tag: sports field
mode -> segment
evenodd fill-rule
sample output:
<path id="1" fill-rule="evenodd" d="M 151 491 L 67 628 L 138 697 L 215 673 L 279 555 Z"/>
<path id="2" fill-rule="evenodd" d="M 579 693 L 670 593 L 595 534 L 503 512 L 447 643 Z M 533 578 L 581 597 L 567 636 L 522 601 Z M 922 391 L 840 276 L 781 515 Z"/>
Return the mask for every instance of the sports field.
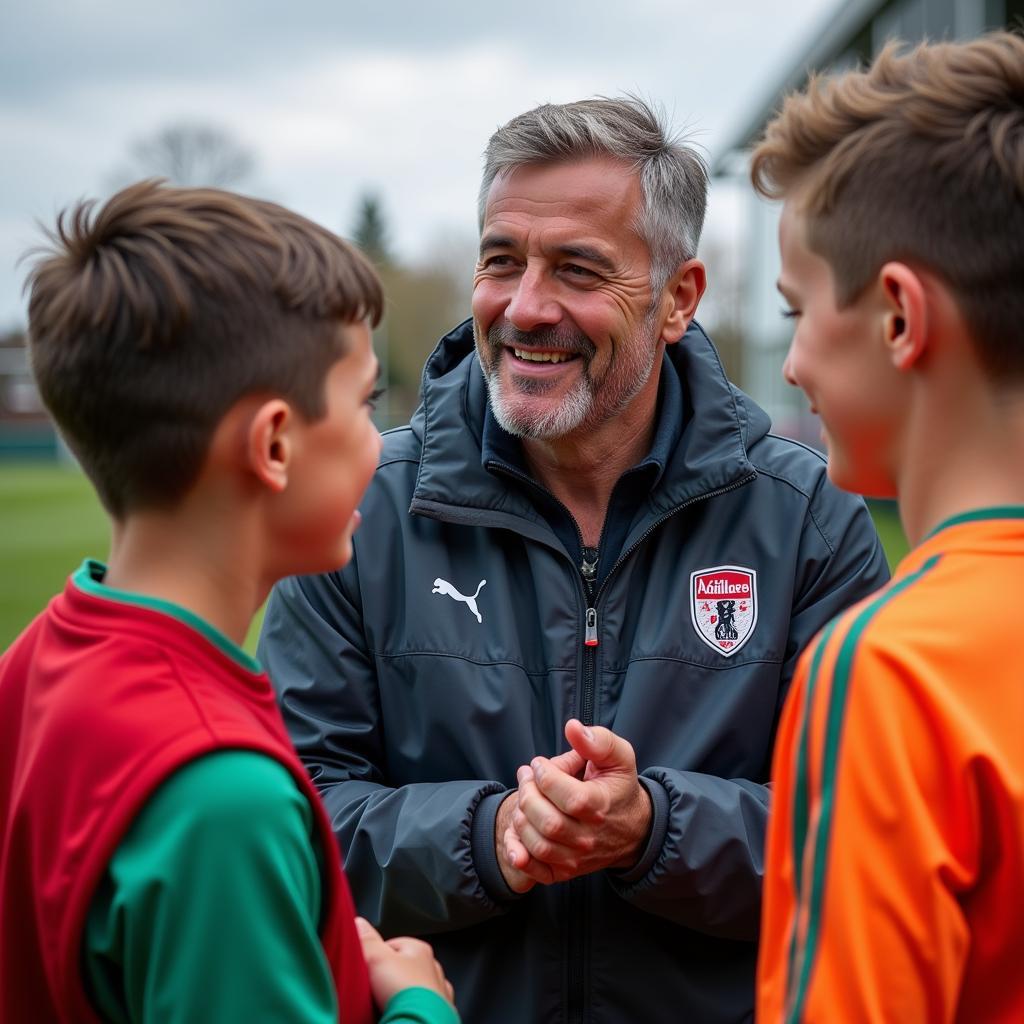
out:
<path id="1" fill-rule="evenodd" d="M 83 475 L 71 465 L 0 463 L 0 649 L 5 648 L 28 622 L 63 585 L 67 577 L 88 556 L 106 559 L 109 547 L 109 529 L 101 508 Z M 906 546 L 893 505 L 881 504 L 871 507 L 891 566 L 905 553 Z M 258 621 L 247 638 L 246 649 L 253 653 L 258 632 Z"/>
<path id="2" fill-rule="evenodd" d="M 0 649 L 6 648 L 24 627 L 64 585 L 68 575 L 78 568 L 86 557 L 107 559 L 110 533 L 105 515 L 86 478 L 73 466 L 52 463 L 15 463 L 0 463 Z M 258 629 L 254 626 L 245 644 L 247 651 L 254 652 Z"/>

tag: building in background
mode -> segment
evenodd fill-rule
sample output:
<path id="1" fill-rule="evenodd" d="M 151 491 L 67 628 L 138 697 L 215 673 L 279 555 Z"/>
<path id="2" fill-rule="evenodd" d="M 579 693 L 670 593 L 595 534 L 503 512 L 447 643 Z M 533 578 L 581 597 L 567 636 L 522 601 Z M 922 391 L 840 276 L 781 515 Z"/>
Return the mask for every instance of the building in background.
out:
<path id="1" fill-rule="evenodd" d="M 819 429 L 799 391 L 786 385 L 780 374 L 792 328 L 781 316 L 783 304 L 775 287 L 780 269 L 776 235 L 782 204 L 766 202 L 754 193 L 747 180 L 749 153 L 786 94 L 804 86 L 810 71 L 838 72 L 866 64 L 892 39 L 913 43 L 923 40 L 968 39 L 995 28 L 1024 25 L 1024 0 L 841 0 L 815 42 L 796 61 L 780 83 L 764 95 L 764 101 L 753 109 L 743 128 L 714 160 L 712 171 L 716 177 L 746 182 L 745 243 L 740 274 L 739 302 L 743 341 L 743 386 L 770 413 L 777 431 L 817 445 Z"/>
<path id="2" fill-rule="evenodd" d="M 0 334 L 0 460 L 9 459 L 27 460 L 56 458 L 62 454 L 62 446 L 43 405 L 31 373 L 24 335 L 19 329 Z"/>

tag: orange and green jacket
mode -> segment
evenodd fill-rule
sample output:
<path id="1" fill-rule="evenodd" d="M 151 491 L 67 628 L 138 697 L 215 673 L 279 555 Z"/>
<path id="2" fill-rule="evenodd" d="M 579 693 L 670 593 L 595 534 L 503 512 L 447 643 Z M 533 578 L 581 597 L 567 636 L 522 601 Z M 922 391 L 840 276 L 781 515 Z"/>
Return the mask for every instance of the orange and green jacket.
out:
<path id="1" fill-rule="evenodd" d="M 758 1022 L 1022 1022 L 1024 1017 L 1024 659 L 1024 508 L 981 509 L 946 521 L 902 562 L 891 584 L 835 619 L 804 652 L 785 708 L 773 762 L 775 796 L 769 828 L 758 984 Z"/>

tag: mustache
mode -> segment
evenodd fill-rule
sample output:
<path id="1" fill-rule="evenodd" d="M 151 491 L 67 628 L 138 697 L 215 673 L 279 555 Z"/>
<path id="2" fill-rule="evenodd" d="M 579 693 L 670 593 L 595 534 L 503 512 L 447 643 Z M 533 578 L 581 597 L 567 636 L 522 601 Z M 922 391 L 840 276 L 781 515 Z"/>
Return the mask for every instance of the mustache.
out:
<path id="1" fill-rule="evenodd" d="M 547 350 L 579 355 L 586 359 L 591 359 L 596 352 L 594 344 L 581 331 L 553 326 L 542 326 L 530 331 L 521 331 L 506 321 L 492 325 L 487 332 L 488 345 L 495 351 L 501 347 L 542 348 Z"/>

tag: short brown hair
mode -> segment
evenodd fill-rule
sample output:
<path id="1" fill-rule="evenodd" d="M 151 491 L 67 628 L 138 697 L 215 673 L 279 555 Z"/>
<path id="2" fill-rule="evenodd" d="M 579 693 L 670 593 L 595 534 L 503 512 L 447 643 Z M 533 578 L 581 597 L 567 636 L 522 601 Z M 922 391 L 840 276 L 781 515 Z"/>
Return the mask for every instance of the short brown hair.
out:
<path id="1" fill-rule="evenodd" d="M 789 96 L 754 152 L 751 174 L 755 189 L 769 198 L 781 198 L 799 184 L 804 191 L 808 245 L 831 264 L 841 308 L 858 297 L 888 259 L 899 260 L 925 268 L 943 278 L 954 294 L 984 364 L 992 375 L 1024 377 L 1024 94 L 1024 38 L 999 31 L 967 43 L 922 44 L 907 53 L 890 43 L 867 70 L 834 77 L 813 76 L 805 91 Z"/>
<path id="2" fill-rule="evenodd" d="M 271 203 L 213 189 L 171 188 L 146 180 L 119 191 L 97 213 L 95 201 L 81 202 L 59 216 L 48 247 L 30 273 L 29 331 L 32 365 L 43 399 L 111 514 L 119 518 L 139 508 L 168 506 L 184 495 L 199 473 L 215 428 L 228 409 L 245 394 L 266 392 L 291 400 L 303 416 L 313 420 L 325 414 L 324 377 L 344 351 L 342 326 L 368 318 L 376 325 L 382 310 L 381 284 L 369 263 L 348 243 L 300 216 Z"/>

